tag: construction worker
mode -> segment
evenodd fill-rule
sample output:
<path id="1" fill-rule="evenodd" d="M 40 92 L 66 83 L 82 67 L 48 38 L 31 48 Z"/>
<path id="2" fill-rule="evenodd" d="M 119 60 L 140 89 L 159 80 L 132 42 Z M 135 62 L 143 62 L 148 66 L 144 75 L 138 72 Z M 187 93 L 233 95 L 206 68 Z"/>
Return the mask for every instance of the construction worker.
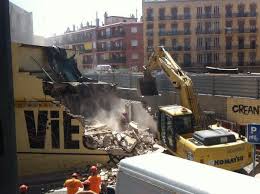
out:
<path id="1" fill-rule="evenodd" d="M 91 176 L 89 176 L 87 180 L 90 182 L 90 189 L 95 192 L 99 194 L 101 190 L 101 178 L 99 174 L 98 175 L 98 170 L 96 166 L 93 166 L 90 168 Z"/>
<path id="2" fill-rule="evenodd" d="M 83 187 L 83 191 L 79 191 L 75 194 L 97 194 L 97 193 L 91 190 L 90 189 L 90 181 L 89 180 L 85 180 L 83 183 L 84 189 Z"/>
<path id="3" fill-rule="evenodd" d="M 80 189 L 78 188 L 83 188 L 83 185 L 79 179 L 78 181 L 78 175 L 77 173 L 73 173 L 72 176 L 73 177 L 65 181 L 64 186 L 65 187 L 67 188 L 67 194 L 74 194 Z"/>
<path id="4" fill-rule="evenodd" d="M 19 187 L 19 190 L 20 194 L 27 194 L 28 190 L 28 186 L 23 184 Z"/>

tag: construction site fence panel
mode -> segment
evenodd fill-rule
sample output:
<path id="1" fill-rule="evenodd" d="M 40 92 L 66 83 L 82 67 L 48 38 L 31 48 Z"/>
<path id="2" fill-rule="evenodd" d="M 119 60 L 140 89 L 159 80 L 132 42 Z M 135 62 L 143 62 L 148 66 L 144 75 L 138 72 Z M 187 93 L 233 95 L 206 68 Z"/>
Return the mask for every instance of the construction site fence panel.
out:
<path id="1" fill-rule="evenodd" d="M 194 87 L 197 92 L 201 94 L 232 96 L 245 97 L 256 98 L 260 98 L 260 76 L 244 75 L 221 75 L 199 74 L 189 74 L 194 84 Z M 138 79 L 142 77 L 142 74 L 134 73 L 105 73 L 103 74 L 86 74 L 85 76 L 105 82 L 116 83 L 118 87 L 129 88 L 137 88 L 138 84 Z M 156 77 L 157 87 L 159 91 L 175 91 L 175 89 L 171 83 L 168 79 L 164 74 L 159 74 L 154 77 Z"/>

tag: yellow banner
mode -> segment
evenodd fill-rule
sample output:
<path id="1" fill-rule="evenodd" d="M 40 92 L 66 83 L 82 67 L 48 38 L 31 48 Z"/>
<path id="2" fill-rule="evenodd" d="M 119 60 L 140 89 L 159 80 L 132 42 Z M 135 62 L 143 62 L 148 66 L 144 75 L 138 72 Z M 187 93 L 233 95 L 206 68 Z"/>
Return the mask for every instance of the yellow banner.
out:
<path id="1" fill-rule="evenodd" d="M 84 44 L 85 51 L 86 50 L 91 50 L 92 48 L 92 42 L 88 42 Z"/>
<path id="2" fill-rule="evenodd" d="M 239 124 L 244 125 L 251 123 L 259 123 L 260 125 L 260 100 L 247 98 L 227 98 L 227 119 L 231 121 L 236 122 Z"/>

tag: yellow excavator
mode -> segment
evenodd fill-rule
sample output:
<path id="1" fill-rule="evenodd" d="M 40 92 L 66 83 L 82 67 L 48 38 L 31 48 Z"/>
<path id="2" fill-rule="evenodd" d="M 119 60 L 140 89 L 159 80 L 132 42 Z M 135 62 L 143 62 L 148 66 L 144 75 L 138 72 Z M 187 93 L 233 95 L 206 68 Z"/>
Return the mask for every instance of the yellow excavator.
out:
<path id="1" fill-rule="evenodd" d="M 155 83 L 155 79 L 152 75 L 152 71 L 160 69 L 163 70 L 166 75 L 179 92 L 181 105 L 171 105 L 159 107 L 158 116 L 158 138 L 160 142 L 167 150 L 171 154 L 184 158 L 217 167 L 233 171 L 239 170 L 250 164 L 253 158 L 252 151 L 252 146 L 247 141 L 245 137 L 241 135 L 223 127 L 218 124 L 207 126 L 207 130 L 202 128 L 202 119 L 197 96 L 194 90 L 192 81 L 189 77 L 176 63 L 168 52 L 162 47 L 158 47 L 158 49 L 150 56 L 148 64 L 144 68 L 144 77 L 139 80 L 139 88 L 141 95 L 146 96 L 157 95 L 158 93 L 157 88 Z"/>

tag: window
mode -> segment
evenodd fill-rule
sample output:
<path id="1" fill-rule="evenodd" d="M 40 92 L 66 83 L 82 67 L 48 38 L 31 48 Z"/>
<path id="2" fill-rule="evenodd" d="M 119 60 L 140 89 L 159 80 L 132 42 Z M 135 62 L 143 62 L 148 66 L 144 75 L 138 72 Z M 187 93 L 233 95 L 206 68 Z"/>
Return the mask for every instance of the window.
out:
<path id="1" fill-rule="evenodd" d="M 193 131 L 193 120 L 192 115 L 186 115 L 182 116 L 177 116 L 173 117 L 173 128 L 176 129 L 176 133 L 179 134 L 183 134 L 192 133 Z"/>
<path id="2" fill-rule="evenodd" d="M 147 24 L 147 29 L 150 30 L 148 29 L 153 29 L 153 24 Z"/>
<path id="3" fill-rule="evenodd" d="M 243 20 L 239 20 L 238 23 L 238 28 L 239 32 L 243 33 L 244 31 L 244 25 L 245 21 Z"/>
<path id="4" fill-rule="evenodd" d="M 250 36 L 250 48 L 252 49 L 256 49 L 256 37 L 252 36 L 251 38 Z"/>
<path id="5" fill-rule="evenodd" d="M 197 48 L 200 49 L 203 47 L 203 39 L 201 38 L 197 38 Z"/>
<path id="6" fill-rule="evenodd" d="M 233 5 L 230 4 L 226 5 L 226 17 L 232 17 L 232 6 Z"/>
<path id="7" fill-rule="evenodd" d="M 177 41 L 178 40 L 174 39 L 172 41 L 172 46 L 174 50 L 177 50 L 178 45 L 177 47 Z"/>
<path id="8" fill-rule="evenodd" d="M 190 23 L 184 23 L 184 34 L 186 34 L 190 33 Z"/>
<path id="9" fill-rule="evenodd" d="M 255 65 L 256 59 L 256 53 L 254 52 L 250 52 L 249 55 L 249 64 L 251 65 Z"/>
<path id="10" fill-rule="evenodd" d="M 152 8 L 148 8 L 147 11 L 147 15 L 148 19 L 149 17 L 153 17 L 153 9 Z"/>
<path id="11" fill-rule="evenodd" d="M 213 56 L 213 62 L 214 64 L 218 64 L 219 62 L 219 53 L 214 53 Z"/>
<path id="12" fill-rule="evenodd" d="M 173 56 L 174 61 L 177 63 L 178 63 L 178 54 L 176 52 Z"/>
<path id="13" fill-rule="evenodd" d="M 206 22 L 205 23 L 205 32 L 207 33 L 211 32 L 211 23 L 212 22 L 208 21 Z"/>
<path id="14" fill-rule="evenodd" d="M 256 32 L 256 20 L 250 20 L 250 32 Z"/>
<path id="15" fill-rule="evenodd" d="M 136 40 L 131 40 L 131 46 L 134 47 L 138 46 L 138 41 Z"/>
<path id="16" fill-rule="evenodd" d="M 163 38 L 164 39 L 160 39 L 159 45 L 161 46 L 165 46 L 165 39 Z"/>
<path id="17" fill-rule="evenodd" d="M 197 17 L 200 17 L 202 14 L 202 9 L 203 11 L 202 7 L 197 7 Z"/>
<path id="18" fill-rule="evenodd" d="M 184 50 L 190 50 L 190 38 L 185 38 L 184 41 Z"/>
<path id="19" fill-rule="evenodd" d="M 226 56 L 226 64 L 227 66 L 231 66 L 232 64 L 232 53 L 227 53 Z"/>
<path id="20" fill-rule="evenodd" d="M 212 6 L 211 8 L 211 6 L 207 6 L 204 8 L 206 17 L 211 17 Z"/>
<path id="21" fill-rule="evenodd" d="M 245 6 L 244 4 L 239 4 L 238 7 L 238 16 L 244 16 L 244 12 Z"/>
<path id="22" fill-rule="evenodd" d="M 165 33 L 165 24 L 159 24 L 159 32 L 161 33 Z"/>
<path id="23" fill-rule="evenodd" d="M 257 5 L 255 3 L 251 3 L 253 4 L 250 4 L 250 16 L 256 16 L 256 11 Z"/>
<path id="24" fill-rule="evenodd" d="M 238 37 L 238 45 L 239 49 L 243 49 L 244 47 L 244 37 Z"/>
<path id="25" fill-rule="evenodd" d="M 207 37 L 206 39 L 205 37 L 205 49 L 211 49 L 211 39 L 212 41 L 211 37 Z"/>
<path id="26" fill-rule="evenodd" d="M 184 54 L 184 65 L 187 66 L 191 65 L 191 54 Z"/>
<path id="27" fill-rule="evenodd" d="M 243 66 L 244 64 L 244 53 L 243 52 L 239 52 L 238 55 L 238 64 L 239 66 Z"/>
<path id="28" fill-rule="evenodd" d="M 171 8 L 171 15 L 173 19 L 177 19 L 178 10 L 175 6 L 175 8 Z"/>
<path id="29" fill-rule="evenodd" d="M 228 21 L 226 21 L 226 28 L 232 28 L 232 20 Z"/>
<path id="30" fill-rule="evenodd" d="M 131 58 L 134 59 L 138 59 L 139 57 L 138 53 L 133 53 Z"/>
<path id="31" fill-rule="evenodd" d="M 160 8 L 159 11 L 159 18 L 163 20 L 164 18 L 165 20 L 165 8 Z"/>
<path id="32" fill-rule="evenodd" d="M 232 37 L 226 37 L 226 49 L 232 49 Z"/>
<path id="33" fill-rule="evenodd" d="M 189 19 L 190 17 L 190 8 L 188 7 L 184 7 L 184 19 Z"/>
<path id="34" fill-rule="evenodd" d="M 171 25 L 172 29 L 173 34 L 174 33 L 177 33 L 178 29 L 178 25 L 179 24 L 175 23 Z"/>
<path id="35" fill-rule="evenodd" d="M 214 39 L 213 46 L 214 44 L 214 48 L 219 48 L 220 46 L 219 41 L 219 37 L 215 37 Z"/>
<path id="36" fill-rule="evenodd" d="M 133 27 L 131 27 L 131 33 L 137 33 L 137 27 L 135 26 Z"/>
<path id="37" fill-rule="evenodd" d="M 153 47 L 153 39 L 148 39 L 148 47 Z"/>
<path id="38" fill-rule="evenodd" d="M 159 117 L 160 125 L 160 129 L 159 127 L 161 139 L 164 144 L 166 144 L 166 116 L 164 112 L 159 112 Z"/>
<path id="39" fill-rule="evenodd" d="M 214 10 L 213 13 L 214 11 L 214 16 L 219 16 L 220 15 L 219 12 L 219 6 L 214 6 Z"/>

